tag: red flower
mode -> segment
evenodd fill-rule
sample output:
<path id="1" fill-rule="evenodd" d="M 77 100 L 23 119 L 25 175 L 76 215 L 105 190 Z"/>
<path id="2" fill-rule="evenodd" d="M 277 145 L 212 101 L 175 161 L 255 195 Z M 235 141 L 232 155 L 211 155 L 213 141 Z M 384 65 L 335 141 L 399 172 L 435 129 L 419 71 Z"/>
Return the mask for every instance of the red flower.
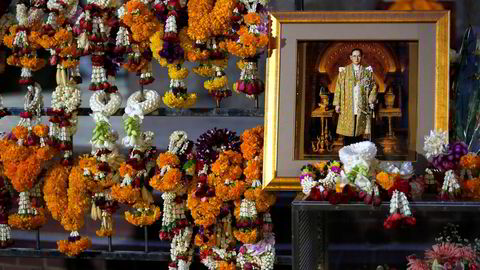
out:
<path id="1" fill-rule="evenodd" d="M 391 197 L 394 191 L 397 190 L 400 192 L 402 192 L 408 196 L 408 195 L 410 191 L 410 186 L 408 180 L 399 178 L 397 178 L 393 185 L 388 191 L 389 196 Z"/>

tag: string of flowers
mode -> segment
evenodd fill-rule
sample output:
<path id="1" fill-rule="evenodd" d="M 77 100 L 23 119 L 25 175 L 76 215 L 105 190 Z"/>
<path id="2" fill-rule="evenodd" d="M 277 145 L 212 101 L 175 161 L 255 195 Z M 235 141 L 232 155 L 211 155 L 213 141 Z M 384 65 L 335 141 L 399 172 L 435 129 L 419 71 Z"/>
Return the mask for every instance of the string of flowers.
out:
<path id="1" fill-rule="evenodd" d="M 159 208 L 153 205 L 153 197 L 150 190 L 147 189 L 148 183 L 154 172 L 155 163 L 156 149 L 153 145 L 154 133 L 150 131 L 142 132 L 141 125 L 145 114 L 150 113 L 158 108 L 160 104 L 160 96 L 153 90 L 149 90 L 145 96 L 147 100 L 139 101 L 140 92 L 136 92 L 129 97 L 123 118 L 124 120 L 124 128 L 126 135 L 123 140 L 124 147 L 131 147 L 127 160 L 121 164 L 120 171 L 121 182 L 112 187 L 112 197 L 120 203 L 124 203 L 134 207 L 134 213 L 125 212 L 126 220 L 137 226 L 143 226 L 150 225 L 158 219 L 161 213 Z"/>
<path id="2" fill-rule="evenodd" d="M 44 14 L 45 2 L 43 1 L 35 1 L 28 5 L 23 2 L 16 3 L 16 17 L 18 24 L 12 25 L 9 29 L 9 34 L 4 36 L 4 44 L 12 50 L 12 54 L 7 59 L 7 64 L 22 68 L 21 75 L 19 82 L 22 85 L 29 85 L 33 84 L 32 71 L 36 71 L 44 67 L 47 62 L 43 59 L 38 57 L 37 50 L 41 47 L 38 42 L 38 38 L 40 35 L 41 26 Z"/>
<path id="3" fill-rule="evenodd" d="M 162 240 L 171 240 L 171 261 L 169 265 L 169 270 L 180 269 L 188 269 L 192 261 L 193 253 L 192 239 L 193 233 L 193 225 L 187 217 L 186 208 L 187 189 L 192 180 L 195 173 L 195 162 L 193 152 L 193 142 L 189 140 L 187 134 L 183 131 L 175 131 L 170 136 L 168 151 L 160 154 L 157 160 L 157 174 L 150 180 L 150 184 L 153 188 L 162 192 L 163 204 L 163 209 L 162 226 L 158 236 Z"/>
<path id="4" fill-rule="evenodd" d="M 240 205 L 236 204 L 235 214 L 237 227 L 234 231 L 234 235 L 236 239 L 243 243 L 238 253 L 236 260 L 241 269 L 273 269 L 275 254 L 274 244 L 275 242 L 271 217 L 269 213 L 269 209 L 275 202 L 276 198 L 275 194 L 263 190 L 261 186 L 261 179 L 263 159 L 263 137 L 264 133 L 262 125 L 245 131 L 241 137 L 242 142 L 241 149 L 246 166 L 243 172 L 246 178 L 246 183 L 251 184 L 244 193 Z"/>
<path id="5" fill-rule="evenodd" d="M 10 210 L 12 206 L 13 193 L 13 189 L 9 185 L 8 180 L 4 177 L 3 172 L 3 168 L 0 163 L 0 248 L 7 248 L 13 245 L 15 243 L 11 237 L 11 229 L 8 223 L 8 217 Z"/>
<path id="6" fill-rule="evenodd" d="M 257 62 L 260 55 L 268 45 L 268 15 L 266 5 L 268 1 L 262 0 L 241 0 L 234 9 L 233 14 L 233 23 L 237 26 L 233 29 L 238 29 L 231 39 L 228 39 L 219 45 L 233 55 L 243 58 L 237 64 L 241 72 L 240 78 L 233 84 L 233 90 L 239 93 L 245 93 L 248 97 L 257 101 L 256 105 L 258 108 L 258 95 L 264 91 L 264 84 L 258 75 L 258 68 Z"/>
<path id="7" fill-rule="evenodd" d="M 184 82 L 188 75 L 188 69 L 182 67 L 184 60 L 188 57 L 188 53 L 192 48 L 192 41 L 188 38 L 187 31 L 187 1 L 181 0 L 169 0 L 171 1 L 155 0 L 154 5 L 155 13 L 162 23 L 162 28 L 152 36 L 150 47 L 153 53 L 154 58 L 157 59 L 161 66 L 167 67 L 170 80 L 170 88 L 163 97 L 164 104 L 171 108 L 187 108 L 193 106 L 196 101 L 196 93 L 187 93 L 187 88 Z"/>
<path id="8" fill-rule="evenodd" d="M 152 52 L 150 49 L 150 39 L 162 26 L 148 6 L 148 2 L 137 0 L 130 0 L 121 7 L 118 12 L 118 16 L 121 22 L 117 35 L 116 50 L 120 52 L 127 52 L 127 60 L 122 66 L 129 71 L 137 73 L 140 77 L 138 82 L 142 85 L 148 85 L 154 81 L 151 64 L 152 56 Z"/>

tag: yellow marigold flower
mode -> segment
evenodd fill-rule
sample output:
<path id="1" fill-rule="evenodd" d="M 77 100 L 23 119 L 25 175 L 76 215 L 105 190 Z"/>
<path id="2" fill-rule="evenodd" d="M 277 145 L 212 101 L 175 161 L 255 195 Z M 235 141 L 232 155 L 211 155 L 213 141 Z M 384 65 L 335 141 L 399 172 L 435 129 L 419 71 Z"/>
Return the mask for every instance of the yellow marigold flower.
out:
<path id="1" fill-rule="evenodd" d="M 213 79 L 205 81 L 204 84 L 204 88 L 208 90 L 210 92 L 216 91 L 222 89 L 228 84 L 228 80 L 226 76 L 220 76 L 222 77 L 217 77 Z"/>
<path id="2" fill-rule="evenodd" d="M 176 97 L 174 93 L 172 91 L 167 91 L 162 99 L 165 105 L 166 105 L 171 108 L 188 108 L 192 106 L 196 103 L 197 96 L 196 93 L 191 93 L 187 94 L 187 98 L 186 99 L 182 96 Z"/>
<path id="3" fill-rule="evenodd" d="M 180 80 L 184 79 L 188 76 L 188 72 L 189 73 L 187 68 L 177 68 L 177 66 L 173 65 L 169 65 L 168 68 L 168 74 L 170 79 Z"/>

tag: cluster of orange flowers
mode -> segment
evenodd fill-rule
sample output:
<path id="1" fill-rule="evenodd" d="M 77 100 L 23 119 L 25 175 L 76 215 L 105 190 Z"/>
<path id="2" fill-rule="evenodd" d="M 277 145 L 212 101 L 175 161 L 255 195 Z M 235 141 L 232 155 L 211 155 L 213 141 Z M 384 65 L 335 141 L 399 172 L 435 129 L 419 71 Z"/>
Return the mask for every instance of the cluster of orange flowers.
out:
<path id="1" fill-rule="evenodd" d="M 469 154 L 462 156 L 460 160 L 460 165 L 462 168 L 469 169 L 480 169 L 480 156 L 470 153 Z"/>
<path id="2" fill-rule="evenodd" d="M 81 237 L 80 239 L 74 242 L 71 242 L 67 240 L 61 240 L 57 241 L 58 249 L 61 252 L 71 257 L 76 256 L 83 252 L 85 250 L 91 247 L 92 244 L 90 239 L 87 237 Z"/>
<path id="3" fill-rule="evenodd" d="M 2 161 L 4 166 L 4 173 L 10 180 L 15 189 L 19 192 L 29 191 L 35 185 L 38 176 L 41 172 L 45 163 L 54 157 L 57 152 L 56 149 L 47 145 L 42 147 L 38 146 L 31 146 L 19 145 L 15 140 L 0 140 L 0 161 Z M 12 129 L 12 132 L 17 139 L 27 142 L 29 133 L 27 128 L 22 126 L 17 126 Z M 41 135 L 48 134 L 48 126 L 43 125 L 32 128 L 32 130 L 35 135 L 39 137 L 46 137 Z"/>
<path id="4" fill-rule="evenodd" d="M 233 233 L 235 238 L 241 242 L 247 244 L 252 244 L 257 242 L 259 237 L 258 231 L 255 227 L 254 229 L 248 230 L 234 230 L 234 232 Z"/>
<path id="5" fill-rule="evenodd" d="M 68 183 L 70 171 L 70 168 L 57 163 L 48 171 L 45 177 L 45 183 L 43 188 L 44 198 L 46 204 L 54 220 L 60 221 L 68 206 L 68 201 L 67 192 L 69 184 Z"/>
<path id="6" fill-rule="evenodd" d="M 194 40 L 205 41 L 212 36 L 220 35 L 229 30 L 232 15 L 235 4 L 235 0 L 192 0 L 188 2 L 188 34 L 190 38 Z"/>
<path id="7" fill-rule="evenodd" d="M 155 189 L 164 192 L 169 192 L 173 191 L 178 188 L 183 176 L 182 171 L 177 167 L 180 165 L 180 161 L 176 154 L 168 153 L 161 153 L 158 157 L 156 162 L 157 166 L 161 169 L 166 166 L 172 167 L 168 169 L 163 176 L 156 174 L 150 181 L 150 185 Z"/>
<path id="8" fill-rule="evenodd" d="M 242 166 L 243 162 L 242 156 L 240 153 L 230 150 L 222 152 L 217 159 L 212 165 L 213 178 L 209 176 L 213 181 L 215 188 L 216 195 L 224 201 L 230 201 L 240 199 L 244 192 L 246 188 L 246 183 L 241 179 L 243 172 Z"/>
<path id="9" fill-rule="evenodd" d="M 39 207 L 40 208 L 34 208 L 38 211 L 36 215 L 29 215 L 13 214 L 8 217 L 8 224 L 13 228 L 24 230 L 35 230 L 39 228 L 45 224 L 47 220 L 44 211 L 44 209 Z"/>
<path id="10" fill-rule="evenodd" d="M 138 208 L 149 208 L 149 210 L 147 211 L 143 211 L 139 214 L 132 214 L 131 212 L 127 211 L 125 213 L 125 219 L 130 223 L 133 225 L 142 227 L 151 225 L 160 218 L 161 214 L 161 211 L 159 207 L 154 205 L 153 206 L 147 205 L 139 206 L 141 205 L 136 205 L 133 207 Z"/>
<path id="11" fill-rule="evenodd" d="M 264 34 L 259 34 L 249 33 L 247 26 L 243 26 L 236 32 L 239 36 L 239 40 L 235 41 L 229 40 L 220 44 L 221 48 L 225 49 L 232 54 L 243 58 L 254 57 L 257 53 L 257 49 L 260 49 L 266 47 L 269 41 L 268 35 Z"/>
<path id="12" fill-rule="evenodd" d="M 191 210 L 192 217 L 193 217 L 196 224 L 202 226 L 207 227 L 216 223 L 216 218 L 220 213 L 220 209 L 223 203 L 221 199 L 217 197 L 209 197 L 205 199 L 198 198 L 194 196 L 194 188 L 188 195 L 187 203 L 187 207 Z"/>
<path id="13" fill-rule="evenodd" d="M 376 174 L 376 181 L 383 189 L 388 190 L 392 187 L 399 176 L 398 174 L 392 174 L 382 171 Z"/>

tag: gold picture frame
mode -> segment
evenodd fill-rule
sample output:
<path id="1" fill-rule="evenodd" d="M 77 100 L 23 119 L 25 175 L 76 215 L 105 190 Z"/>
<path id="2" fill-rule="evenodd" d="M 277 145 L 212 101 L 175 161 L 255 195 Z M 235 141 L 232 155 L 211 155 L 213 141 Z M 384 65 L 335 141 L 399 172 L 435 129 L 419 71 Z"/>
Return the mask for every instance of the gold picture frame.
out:
<path id="1" fill-rule="evenodd" d="M 448 130 L 449 74 L 450 11 L 411 12 L 413 11 L 346 11 L 344 12 L 274 12 L 270 14 L 271 22 L 271 39 L 266 70 L 265 121 L 264 161 L 263 168 L 263 189 L 279 191 L 297 191 L 302 189 L 298 177 L 302 166 L 316 160 L 295 160 L 295 134 L 299 124 L 296 120 L 296 92 L 298 74 L 297 64 L 297 42 L 301 40 L 409 40 L 418 42 L 418 61 L 419 73 L 417 77 L 418 92 L 416 108 L 416 151 L 422 153 L 423 138 L 431 129 Z"/>

